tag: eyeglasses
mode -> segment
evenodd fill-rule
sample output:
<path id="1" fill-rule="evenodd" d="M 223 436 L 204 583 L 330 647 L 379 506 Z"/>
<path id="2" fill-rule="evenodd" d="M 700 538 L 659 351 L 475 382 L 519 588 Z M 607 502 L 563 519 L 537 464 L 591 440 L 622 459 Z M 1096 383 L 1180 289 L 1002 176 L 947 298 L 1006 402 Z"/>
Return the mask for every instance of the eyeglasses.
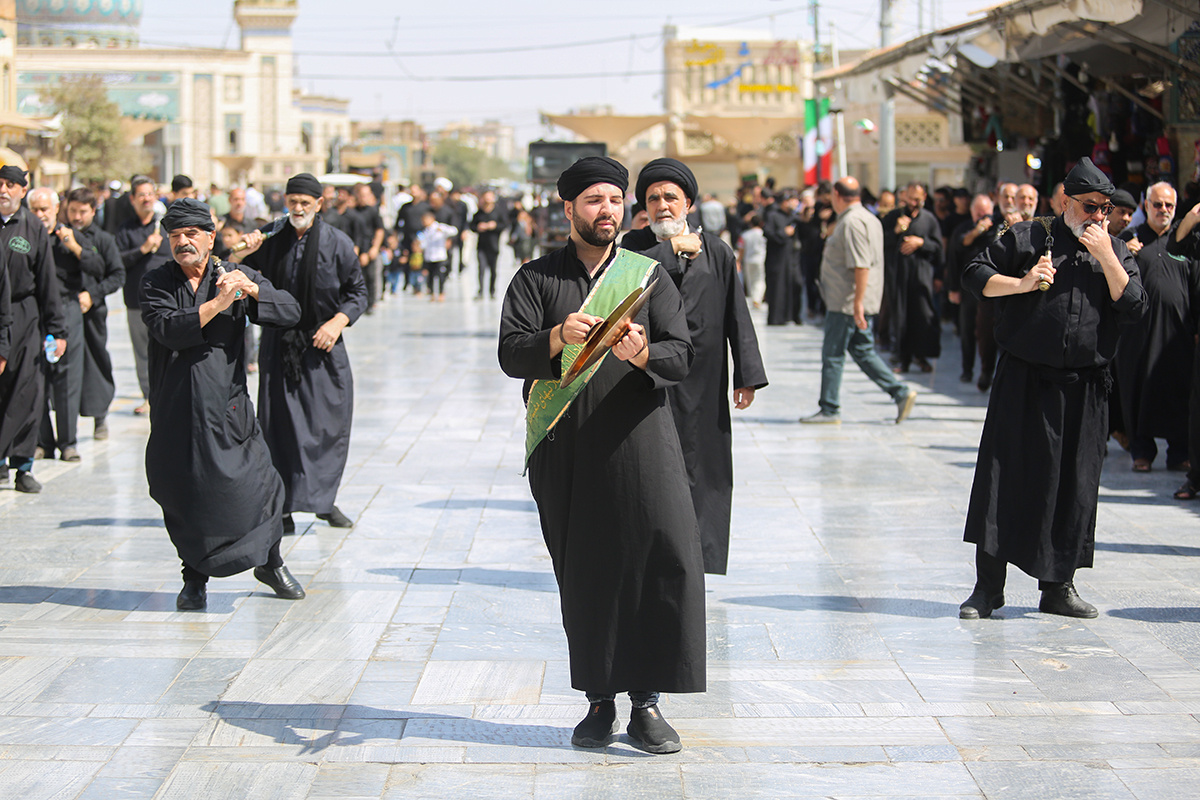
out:
<path id="1" fill-rule="evenodd" d="M 1172 210 L 1176 207 L 1175 203 L 1160 201 L 1155 201 L 1150 203 L 1155 210 Z"/>
<path id="2" fill-rule="evenodd" d="M 1080 204 L 1085 213 L 1089 216 L 1095 215 L 1097 212 L 1101 212 L 1104 217 L 1108 217 L 1116 207 L 1111 203 L 1107 203 L 1103 206 L 1093 203 L 1079 200 L 1073 197 L 1071 199 Z"/>

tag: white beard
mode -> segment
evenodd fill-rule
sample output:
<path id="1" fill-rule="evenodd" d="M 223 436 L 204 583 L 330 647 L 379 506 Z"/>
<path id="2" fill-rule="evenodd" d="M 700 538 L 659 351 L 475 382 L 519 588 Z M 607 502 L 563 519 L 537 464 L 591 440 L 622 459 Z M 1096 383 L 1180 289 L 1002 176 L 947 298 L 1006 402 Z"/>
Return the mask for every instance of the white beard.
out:
<path id="1" fill-rule="evenodd" d="M 661 239 L 671 239 L 686 232 L 688 228 L 686 218 L 674 219 L 676 218 L 667 218 L 665 219 L 651 221 L 649 226 L 653 233 Z"/>
<path id="2" fill-rule="evenodd" d="M 298 231 L 302 232 L 308 230 L 312 225 L 315 219 L 316 212 L 314 211 L 308 214 L 299 216 L 292 213 L 288 214 L 289 223 Z"/>

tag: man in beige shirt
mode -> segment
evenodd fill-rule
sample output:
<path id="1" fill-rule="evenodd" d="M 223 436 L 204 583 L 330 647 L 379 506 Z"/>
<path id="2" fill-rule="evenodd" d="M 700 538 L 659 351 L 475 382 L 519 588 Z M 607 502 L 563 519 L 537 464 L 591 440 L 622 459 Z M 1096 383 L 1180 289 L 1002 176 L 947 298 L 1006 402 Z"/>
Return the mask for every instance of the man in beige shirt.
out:
<path id="1" fill-rule="evenodd" d="M 825 423 L 840 424 L 840 386 L 847 351 L 869 378 L 892 397 L 897 404 L 897 424 L 905 420 L 911 411 L 917 394 L 916 390 L 897 379 L 875 350 L 870 318 L 879 313 L 882 298 L 884 274 L 882 226 L 879 219 L 862 207 L 858 180 L 847 175 L 835 184 L 831 200 L 837 216 L 836 226 L 826 242 L 820 272 L 821 293 L 828 309 L 825 319 L 822 355 L 822 380 L 819 412 L 799 420 L 804 423 Z"/>

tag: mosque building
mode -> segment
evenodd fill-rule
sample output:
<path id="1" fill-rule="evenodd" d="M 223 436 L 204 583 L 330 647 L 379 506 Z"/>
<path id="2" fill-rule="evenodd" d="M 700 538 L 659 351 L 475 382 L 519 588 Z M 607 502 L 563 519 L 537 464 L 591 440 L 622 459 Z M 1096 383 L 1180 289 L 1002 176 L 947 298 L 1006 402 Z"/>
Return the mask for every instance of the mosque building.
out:
<path id="1" fill-rule="evenodd" d="M 144 147 L 153 163 L 152 177 L 165 182 L 178 173 L 188 174 L 198 186 L 254 183 L 260 187 L 282 186 L 288 176 L 300 172 L 324 173 L 332 153 L 349 138 L 349 100 L 303 94 L 295 84 L 291 28 L 299 12 L 297 0 L 234 0 L 234 16 L 241 37 L 238 49 L 152 47 L 140 45 L 138 33 L 144 0 L 16 0 L 16 111 L 31 116 L 52 115 L 43 98 L 44 91 L 66 75 L 102 74 L 109 97 L 122 109 L 122 129 L 130 142 Z"/>

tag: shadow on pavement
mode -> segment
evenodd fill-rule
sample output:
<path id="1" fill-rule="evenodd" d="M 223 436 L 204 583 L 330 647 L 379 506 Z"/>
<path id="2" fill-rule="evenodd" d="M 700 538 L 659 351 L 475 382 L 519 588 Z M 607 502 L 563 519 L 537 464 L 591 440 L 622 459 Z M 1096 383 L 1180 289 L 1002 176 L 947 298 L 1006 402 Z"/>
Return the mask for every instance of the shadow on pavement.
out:
<path id="1" fill-rule="evenodd" d="M 554 575 L 550 573 L 516 570 L 502 570 L 483 568 L 445 569 L 427 569 L 380 568 L 367 570 L 372 574 L 392 576 L 401 581 L 418 584 L 449 585 L 473 584 L 553 593 L 558 591 Z"/>
<path id="2" fill-rule="evenodd" d="M 216 714 L 226 723 L 262 736 L 271 737 L 277 744 L 302 745 L 306 754 L 323 752 L 335 744 L 340 747 L 377 745 L 387 747 L 405 744 L 404 737 L 411 734 L 414 746 L 429 747 L 431 741 L 572 751 L 581 750 L 569 744 L 573 726 L 524 725 L 414 710 L 388 710 L 359 705 L 325 704 L 276 704 L 214 701 L 201 706 L 202 710 Z M 607 754 L 645 758 L 655 757 L 635 749 L 612 750 L 609 744 Z M 398 730 L 386 735 L 381 734 L 380 725 L 387 722 L 399 722 Z M 613 744 L 630 744 L 627 735 L 621 734 Z M 303 731 L 325 731 L 315 737 Z"/>
<path id="3" fill-rule="evenodd" d="M 786 595 L 775 595 L 725 598 L 721 602 L 743 605 L 759 606 L 788 611 L 838 611 L 858 613 L 871 613 L 922 618 L 935 618 L 958 615 L 958 604 L 907 598 L 859 598 L 835 595 Z"/>

